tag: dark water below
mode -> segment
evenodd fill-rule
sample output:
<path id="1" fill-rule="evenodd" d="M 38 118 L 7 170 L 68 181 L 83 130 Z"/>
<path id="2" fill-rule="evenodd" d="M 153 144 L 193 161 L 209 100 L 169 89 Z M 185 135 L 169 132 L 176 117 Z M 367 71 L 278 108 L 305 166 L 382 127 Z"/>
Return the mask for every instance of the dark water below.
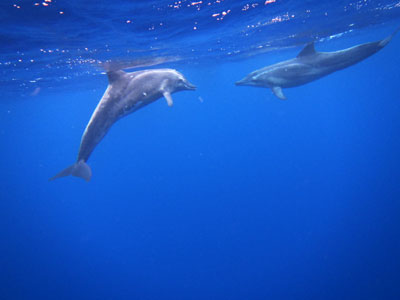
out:
<path id="1" fill-rule="evenodd" d="M 315 40 L 317 50 L 332 51 L 385 38 L 400 25 L 400 1 L 394 1 L 139 1 L 44 1 L 6 1 L 0 3 L 0 89 L 2 96 L 0 103 L 0 299 L 396 299 L 400 299 L 400 143 L 398 137 L 400 125 L 400 36 L 396 36 L 383 50 L 359 64 L 304 86 L 285 90 L 288 101 L 280 101 L 267 89 L 234 86 L 234 82 L 256 69 L 296 56 L 305 43 Z M 96 149 L 88 162 L 94 173 L 90 183 L 71 177 L 48 183 L 48 178 L 75 161 L 82 133 L 108 82 L 100 62 L 127 63 L 150 58 L 174 58 L 156 67 L 176 68 L 198 87 L 198 91 L 174 93 L 174 107 L 170 109 L 162 99 L 117 122 Z"/>

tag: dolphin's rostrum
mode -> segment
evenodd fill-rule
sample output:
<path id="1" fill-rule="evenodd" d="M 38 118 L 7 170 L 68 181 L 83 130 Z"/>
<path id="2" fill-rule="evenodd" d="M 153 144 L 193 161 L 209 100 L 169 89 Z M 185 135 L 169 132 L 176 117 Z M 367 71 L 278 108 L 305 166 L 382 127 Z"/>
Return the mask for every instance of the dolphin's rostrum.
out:
<path id="1" fill-rule="evenodd" d="M 274 64 L 252 72 L 243 79 L 237 82 L 236 85 L 248 86 L 265 87 L 270 88 L 275 95 L 280 99 L 285 100 L 286 98 L 281 88 L 288 88 L 302 85 L 320 78 L 336 71 L 346 68 L 363 60 L 377 52 L 387 45 L 393 37 L 400 29 L 400 27 L 391 35 L 383 40 L 362 44 L 346 49 L 334 52 L 317 52 L 314 47 L 314 42 L 309 43 L 298 55 L 296 58 Z"/>
<path id="2" fill-rule="evenodd" d="M 50 179 L 51 180 L 70 175 L 83 178 L 87 181 L 90 180 L 92 173 L 90 168 L 86 162 L 96 146 L 107 133 L 110 128 L 117 120 L 147 105 L 164 96 L 169 106 L 173 105 L 171 94 L 178 91 L 187 90 L 194 90 L 197 88 L 189 82 L 182 74 L 173 69 L 151 69 L 128 73 L 121 70 L 107 72 L 109 81 L 109 85 L 103 96 L 92 115 L 90 120 L 83 134 L 76 163 L 62 171 Z"/>

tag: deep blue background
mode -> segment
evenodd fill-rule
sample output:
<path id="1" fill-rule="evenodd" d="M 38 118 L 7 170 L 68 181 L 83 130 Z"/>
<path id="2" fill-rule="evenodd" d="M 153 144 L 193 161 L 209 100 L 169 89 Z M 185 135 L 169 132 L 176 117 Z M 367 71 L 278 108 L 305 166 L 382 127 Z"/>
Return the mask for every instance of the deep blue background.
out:
<path id="1" fill-rule="evenodd" d="M 287 101 L 279 101 L 266 89 L 233 86 L 234 82 L 255 69 L 296 55 L 301 48 L 292 48 L 238 61 L 180 65 L 179 70 L 199 88 L 196 92 L 182 92 L 173 95 L 175 105 L 170 109 L 162 99 L 115 124 L 107 136 L 96 149 L 88 162 L 94 173 L 90 183 L 71 177 L 48 183 L 48 178 L 73 162 L 78 149 L 81 135 L 91 114 L 107 85 L 106 76 L 99 76 L 87 85 L 97 88 L 43 93 L 38 96 L 15 101 L 0 101 L 0 299 L 400 299 L 400 142 L 398 136 L 400 125 L 400 35 L 384 49 L 360 64 L 304 86 L 286 90 Z M 335 50 L 384 37 L 394 30 L 393 25 L 345 38 L 316 44 L 319 50 Z"/>

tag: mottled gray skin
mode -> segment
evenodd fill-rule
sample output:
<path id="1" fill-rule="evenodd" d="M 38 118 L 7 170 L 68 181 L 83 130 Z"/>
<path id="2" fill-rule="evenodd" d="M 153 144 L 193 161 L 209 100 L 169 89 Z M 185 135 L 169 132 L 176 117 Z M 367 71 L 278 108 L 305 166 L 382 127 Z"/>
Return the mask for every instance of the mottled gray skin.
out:
<path id="1" fill-rule="evenodd" d="M 314 43 L 308 44 L 299 54 L 296 58 L 285 61 L 254 71 L 241 80 L 235 83 L 237 85 L 264 87 L 271 88 L 274 94 L 282 100 L 286 99 L 281 88 L 289 88 L 302 85 L 318 79 L 322 77 L 355 64 L 363 60 L 377 52 L 387 45 L 399 29 L 390 36 L 385 39 L 379 41 L 362 44 L 346 49 L 334 52 L 316 52 L 314 48 Z"/>
<path id="2" fill-rule="evenodd" d="M 94 111 L 81 139 L 81 143 L 76 163 L 68 167 L 49 179 L 52 180 L 70 175 L 82 178 L 88 181 L 91 179 L 92 173 L 90 167 L 85 163 L 97 145 L 107 133 L 110 128 L 117 120 L 151 103 L 164 96 L 169 106 L 173 105 L 171 94 L 178 91 L 187 90 L 196 90 L 195 86 L 188 82 L 182 74 L 172 69 L 153 69 L 127 73 L 123 71 L 111 71 L 107 73 L 109 80 L 109 85 L 102 98 Z"/>
<path id="3" fill-rule="evenodd" d="M 115 71 L 107 73 L 109 80 L 109 85 L 102 98 L 94 111 L 82 137 L 77 161 L 87 161 L 90 155 L 96 146 L 103 138 L 114 123 L 121 118 L 147 105 L 164 96 L 169 97 L 174 92 L 185 90 L 194 90 L 195 86 L 191 84 L 178 72 L 172 69 L 154 69 L 127 73 L 123 71 Z M 171 106 L 173 102 L 167 102 Z"/>

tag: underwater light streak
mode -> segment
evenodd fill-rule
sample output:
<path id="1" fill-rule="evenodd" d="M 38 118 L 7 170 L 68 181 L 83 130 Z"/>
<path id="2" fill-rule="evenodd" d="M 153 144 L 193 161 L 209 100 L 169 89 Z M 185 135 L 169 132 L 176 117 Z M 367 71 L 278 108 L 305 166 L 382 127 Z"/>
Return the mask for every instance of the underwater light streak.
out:
<path id="1" fill-rule="evenodd" d="M 220 13 L 215 13 L 211 16 L 215 18 L 216 18 L 217 21 L 220 21 L 224 19 L 224 17 L 228 15 L 231 11 L 232 10 L 226 10 L 228 11 L 224 11 Z"/>

